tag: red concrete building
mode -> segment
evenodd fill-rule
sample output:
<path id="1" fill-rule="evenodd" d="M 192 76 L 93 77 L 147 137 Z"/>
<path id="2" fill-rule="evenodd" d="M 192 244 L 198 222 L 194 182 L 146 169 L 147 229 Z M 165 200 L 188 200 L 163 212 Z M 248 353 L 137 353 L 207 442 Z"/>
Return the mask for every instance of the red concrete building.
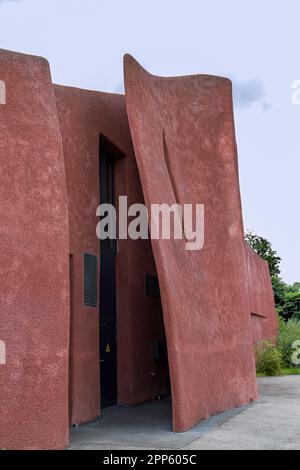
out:
<path id="1" fill-rule="evenodd" d="M 134 405 L 172 393 L 173 431 L 184 431 L 210 415 L 257 399 L 253 342 L 276 336 L 277 326 L 268 265 L 244 243 L 233 114 L 231 82 L 227 79 L 204 75 L 163 79 L 149 74 L 130 56 L 125 57 L 125 96 L 77 89 L 53 85 L 47 61 L 41 58 L 0 50 L 0 166 L 1 172 L 0 341 L 6 357 L 0 361 L 0 447 L 10 449 L 54 449 L 68 446 L 69 425 L 88 422 L 100 416 L 102 407 L 117 404 Z M 118 203 L 118 195 L 127 195 L 129 204 L 145 203 L 148 208 L 155 203 L 200 203 L 205 205 L 205 244 L 200 251 L 185 251 L 184 240 L 138 240 L 124 239 L 99 241 L 96 235 L 97 209 L 100 203 Z"/>

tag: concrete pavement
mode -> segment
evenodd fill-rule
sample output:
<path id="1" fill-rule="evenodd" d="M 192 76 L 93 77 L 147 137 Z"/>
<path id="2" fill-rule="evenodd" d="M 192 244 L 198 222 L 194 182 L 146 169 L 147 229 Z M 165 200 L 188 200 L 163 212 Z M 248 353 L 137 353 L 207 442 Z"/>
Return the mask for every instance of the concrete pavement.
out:
<path id="1" fill-rule="evenodd" d="M 101 449 L 106 450 L 115 449 L 170 449 L 175 450 L 216 449 L 300 449 L 300 376 L 258 378 L 258 383 L 260 394 L 260 400 L 250 406 L 242 407 L 219 414 L 201 423 L 185 433 L 173 433 L 171 429 L 171 404 L 169 399 L 147 403 L 139 406 L 131 407 L 116 407 L 105 409 L 100 419 L 92 423 L 73 428 L 71 432 L 71 449 Z"/>

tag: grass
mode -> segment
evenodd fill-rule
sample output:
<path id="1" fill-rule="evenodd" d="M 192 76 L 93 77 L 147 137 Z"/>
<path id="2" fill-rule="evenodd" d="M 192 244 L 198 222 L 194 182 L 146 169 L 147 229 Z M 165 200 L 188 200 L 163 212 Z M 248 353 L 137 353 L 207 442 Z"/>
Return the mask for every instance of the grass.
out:
<path id="1" fill-rule="evenodd" d="M 300 375 L 300 368 L 282 368 L 280 376 L 291 375 Z M 257 377 L 266 377 L 267 375 L 263 373 L 259 372 L 256 373 Z"/>
<path id="2" fill-rule="evenodd" d="M 282 375 L 300 375 L 300 368 L 283 368 L 282 371 Z"/>

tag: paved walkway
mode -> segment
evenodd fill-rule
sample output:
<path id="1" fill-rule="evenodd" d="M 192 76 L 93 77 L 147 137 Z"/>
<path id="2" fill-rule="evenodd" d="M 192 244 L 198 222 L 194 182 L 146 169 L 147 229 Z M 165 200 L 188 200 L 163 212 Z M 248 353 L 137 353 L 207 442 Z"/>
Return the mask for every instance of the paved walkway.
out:
<path id="1" fill-rule="evenodd" d="M 171 402 L 167 399 L 148 403 L 133 407 L 116 407 L 105 409 L 100 419 L 92 423 L 73 428 L 71 432 L 71 449 L 101 449 L 105 450 L 130 449 L 223 449 L 300 449 L 300 376 L 286 376 L 275 378 L 258 378 L 260 401 L 249 406 L 243 407 L 219 414 L 201 423 L 186 433 L 173 433 L 171 429 Z"/>

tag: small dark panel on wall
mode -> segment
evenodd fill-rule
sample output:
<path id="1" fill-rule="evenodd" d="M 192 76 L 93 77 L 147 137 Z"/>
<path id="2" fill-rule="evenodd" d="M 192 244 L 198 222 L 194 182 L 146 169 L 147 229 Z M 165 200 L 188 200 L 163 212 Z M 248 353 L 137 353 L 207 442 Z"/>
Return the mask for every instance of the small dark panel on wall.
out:
<path id="1" fill-rule="evenodd" d="M 88 306 L 97 307 L 97 265 L 98 263 L 97 256 L 88 253 L 84 253 L 84 304 Z"/>
<path id="2" fill-rule="evenodd" d="M 164 362 L 165 356 L 164 346 L 162 342 L 163 341 L 157 341 L 153 344 L 152 348 L 153 354 L 153 359 L 158 362 Z"/>
<path id="3" fill-rule="evenodd" d="M 146 295 L 154 297 L 160 297 L 160 293 L 159 284 L 157 276 L 154 276 L 146 273 L 145 278 L 145 291 Z"/>

